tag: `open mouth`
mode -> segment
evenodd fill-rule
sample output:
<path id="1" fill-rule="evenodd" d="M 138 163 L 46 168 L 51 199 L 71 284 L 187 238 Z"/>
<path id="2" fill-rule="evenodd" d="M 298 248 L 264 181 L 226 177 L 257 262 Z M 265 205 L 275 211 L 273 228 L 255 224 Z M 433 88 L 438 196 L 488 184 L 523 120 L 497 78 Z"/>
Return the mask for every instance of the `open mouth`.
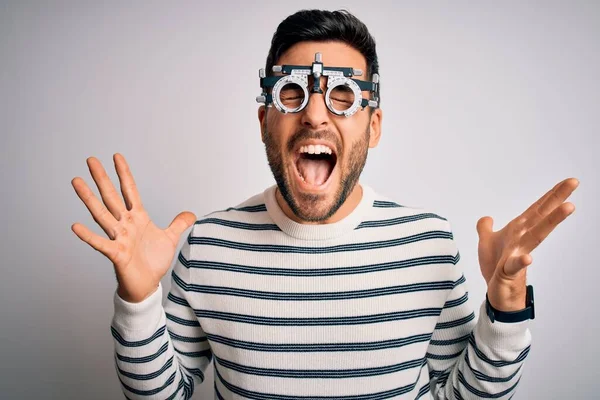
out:
<path id="1" fill-rule="evenodd" d="M 337 163 L 337 156 L 332 147 L 322 144 L 311 145 L 307 145 L 301 146 L 296 153 L 296 171 L 300 180 L 305 183 L 312 186 L 322 186 L 328 181 Z"/>

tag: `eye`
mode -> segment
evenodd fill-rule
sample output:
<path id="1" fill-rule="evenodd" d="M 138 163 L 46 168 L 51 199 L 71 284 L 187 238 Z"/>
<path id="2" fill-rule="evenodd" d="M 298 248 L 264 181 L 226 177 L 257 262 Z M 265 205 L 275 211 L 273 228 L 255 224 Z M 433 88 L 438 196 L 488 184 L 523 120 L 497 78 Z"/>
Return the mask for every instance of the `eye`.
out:
<path id="1" fill-rule="evenodd" d="M 305 93 L 299 85 L 295 83 L 287 83 L 281 90 L 279 95 L 281 101 L 286 107 L 293 108 L 300 106 L 304 100 Z"/>
<path id="2" fill-rule="evenodd" d="M 355 97 L 353 90 L 349 87 L 345 85 L 338 85 L 332 89 L 329 97 L 334 108 L 339 111 L 344 111 L 350 107 L 354 102 Z"/>

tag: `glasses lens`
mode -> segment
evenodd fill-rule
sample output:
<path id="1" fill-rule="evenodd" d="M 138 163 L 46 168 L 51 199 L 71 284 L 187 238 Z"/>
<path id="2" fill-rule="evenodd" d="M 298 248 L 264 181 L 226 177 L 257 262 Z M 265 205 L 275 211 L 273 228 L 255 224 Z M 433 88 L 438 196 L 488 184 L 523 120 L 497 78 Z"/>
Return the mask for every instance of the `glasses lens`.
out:
<path id="1" fill-rule="evenodd" d="M 287 83 L 281 88 L 280 95 L 280 100 L 283 106 L 290 109 L 294 109 L 300 107 L 304 100 L 305 96 L 304 90 L 296 83 Z"/>
<path id="2" fill-rule="evenodd" d="M 342 84 L 333 88 L 329 97 L 330 99 L 331 105 L 336 111 L 343 112 L 347 110 L 351 107 L 354 102 L 355 97 L 354 93 L 350 87 L 344 84 Z"/>

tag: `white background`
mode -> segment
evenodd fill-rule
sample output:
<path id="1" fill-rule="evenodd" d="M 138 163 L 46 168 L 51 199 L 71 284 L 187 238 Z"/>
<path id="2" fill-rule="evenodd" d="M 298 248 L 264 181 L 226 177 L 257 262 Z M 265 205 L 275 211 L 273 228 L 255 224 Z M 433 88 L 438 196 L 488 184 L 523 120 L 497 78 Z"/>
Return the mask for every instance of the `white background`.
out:
<path id="1" fill-rule="evenodd" d="M 148 211 L 158 225 L 165 228 L 179 211 L 191 210 L 198 216 L 239 203 L 274 182 L 266 161 L 257 119 L 258 69 L 264 66 L 272 35 L 280 21 L 300 8 L 349 9 L 368 26 L 377 41 L 382 87 L 383 130 L 380 145 L 371 152 L 361 181 L 401 204 L 426 207 L 451 220 L 475 306 L 484 299 L 485 284 L 478 267 L 476 221 L 491 214 L 498 230 L 559 181 L 572 175 L 582 182 L 571 198 L 577 210 L 534 251 L 528 277 L 536 292 L 537 317 L 531 324 L 533 343 L 515 399 L 592 399 L 598 394 L 598 224 L 599 220 L 598 131 L 600 119 L 600 1 L 421 2 L 315 1 L 231 2 L 1 2 L 0 6 L 0 86 L 2 273 L 0 281 L 0 394 L 6 399 L 123 399 L 115 372 L 110 324 L 115 280 L 110 261 L 76 237 L 69 226 L 78 221 L 101 233 L 70 184 L 73 177 L 82 176 L 97 192 L 84 161 L 89 155 L 99 157 L 117 184 L 112 155 L 119 151 L 128 159 Z M 196 400 L 213 397 L 211 364 L 205 383 L 197 388 Z"/>

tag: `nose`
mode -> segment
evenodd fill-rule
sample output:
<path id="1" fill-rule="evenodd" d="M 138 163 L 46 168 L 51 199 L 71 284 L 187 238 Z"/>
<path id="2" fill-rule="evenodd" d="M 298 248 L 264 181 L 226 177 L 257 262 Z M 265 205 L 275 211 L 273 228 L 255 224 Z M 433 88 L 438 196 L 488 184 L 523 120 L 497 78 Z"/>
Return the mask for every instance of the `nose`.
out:
<path id="1" fill-rule="evenodd" d="M 330 114 L 325 103 L 325 92 L 326 88 L 322 83 L 321 87 L 322 93 L 309 93 L 309 101 L 302 113 L 301 121 L 303 125 L 314 130 L 326 128 L 330 121 Z M 312 89 L 312 81 L 308 86 Z"/>

